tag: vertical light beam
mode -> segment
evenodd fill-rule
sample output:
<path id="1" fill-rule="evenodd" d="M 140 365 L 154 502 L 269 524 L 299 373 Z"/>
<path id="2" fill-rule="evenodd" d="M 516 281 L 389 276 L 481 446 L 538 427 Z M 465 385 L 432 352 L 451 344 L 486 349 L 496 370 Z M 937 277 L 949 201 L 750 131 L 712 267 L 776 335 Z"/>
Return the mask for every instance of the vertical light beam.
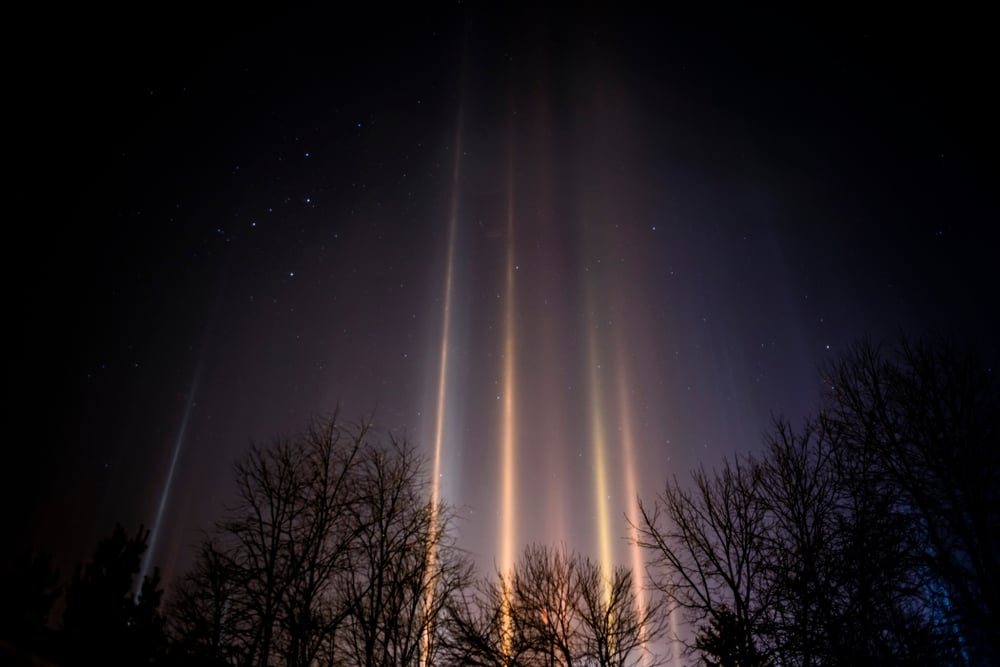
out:
<path id="1" fill-rule="evenodd" d="M 588 331 L 588 355 L 592 441 L 592 453 L 594 464 L 594 476 L 601 567 L 605 583 L 605 601 L 610 603 L 613 566 L 609 509 L 609 498 L 606 463 L 606 438 L 600 375 L 599 371 L 601 366 L 596 330 L 597 323 L 591 306 L 591 314 Z"/>
<path id="2" fill-rule="evenodd" d="M 440 486 L 447 391 L 447 386 L 452 309 L 456 238 L 457 232 L 457 217 L 459 198 L 459 178 L 462 130 L 462 110 L 459 109 L 456 129 L 452 184 L 452 192 L 450 204 L 443 308 L 436 404 L 432 490 L 432 524 L 436 529 L 438 505 L 440 500 Z"/>
<path id="3" fill-rule="evenodd" d="M 177 467 L 186 438 L 186 433 L 195 404 L 195 397 L 197 393 L 208 347 L 227 281 L 230 256 L 226 258 L 217 290 L 215 302 L 204 333 L 184 412 L 174 445 L 167 474 L 160 497 L 154 521 L 150 533 L 148 545 L 142 559 L 138 577 L 135 586 L 134 597 L 137 601 L 141 594 L 143 582 L 148 573 L 156 555 L 156 550 L 163 520 L 172 490 Z"/>
<path id="4" fill-rule="evenodd" d="M 459 182 L 462 130 L 462 110 L 460 106 L 458 113 L 455 138 L 451 201 L 450 202 L 444 296 L 436 403 L 433 464 L 433 476 L 431 484 L 430 527 L 431 545 L 428 550 L 425 572 L 425 614 L 433 607 L 435 590 L 437 546 L 439 539 L 439 511 L 441 491 L 442 462 L 449 358 L 450 334 L 451 329 L 457 219 L 459 200 Z M 432 627 L 428 621 L 425 626 L 422 644 L 421 663 L 428 665 Z"/>
<path id="5" fill-rule="evenodd" d="M 172 489 L 177 466 L 186 437 L 186 433 L 195 401 L 195 395 L 198 389 L 203 361 L 200 357 L 195 371 L 181 423 L 174 445 L 170 463 L 167 474 L 160 497 L 147 548 L 143 556 L 138 577 L 135 584 L 134 597 L 137 602 L 141 594 L 143 583 L 150 569 L 158 543 L 161 527 Z"/>
<path id="6" fill-rule="evenodd" d="M 503 381 L 501 439 L 502 452 L 500 561 L 499 567 L 503 577 L 511 577 L 514 565 L 515 539 L 515 436 L 516 426 L 514 402 L 515 374 L 515 298 L 514 221 L 513 136 L 508 136 L 506 267 L 503 348 Z M 511 622 L 509 611 L 509 598 L 505 594 L 503 620 L 503 636 L 504 654 L 508 653 L 510 648 Z"/>
<path id="7" fill-rule="evenodd" d="M 638 528 L 639 513 L 638 504 L 638 492 L 635 469 L 634 438 L 632 428 L 632 406 L 628 394 L 628 378 L 621 337 L 619 337 L 617 348 L 617 369 L 618 410 L 622 433 L 622 453 L 627 499 L 627 512 L 629 528 L 633 591 L 635 596 L 638 617 L 642 620 L 646 607 L 645 592 L 642 579 L 643 565 Z M 645 646 L 648 629 L 644 622 L 640 627 L 640 641 Z M 641 664 L 648 665 L 648 653 L 644 650 L 641 659 Z"/>
<path id="8" fill-rule="evenodd" d="M 515 286 L 513 186 L 513 147 L 508 162 L 507 234 L 504 326 L 503 401 L 502 438 L 502 488 L 501 569 L 508 573 L 513 567 L 514 562 L 515 482 L 515 431 L 516 427 L 514 403 L 515 371 Z"/>

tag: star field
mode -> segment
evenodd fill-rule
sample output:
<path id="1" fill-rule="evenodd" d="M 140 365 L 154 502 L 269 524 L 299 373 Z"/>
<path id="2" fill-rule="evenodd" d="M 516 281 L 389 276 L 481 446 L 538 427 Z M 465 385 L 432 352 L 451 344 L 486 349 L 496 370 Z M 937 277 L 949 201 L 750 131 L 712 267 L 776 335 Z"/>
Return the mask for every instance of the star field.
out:
<path id="1" fill-rule="evenodd" d="M 667 478 L 757 447 L 773 413 L 801 420 L 818 402 L 818 366 L 862 336 L 889 340 L 900 332 L 958 334 L 996 354 L 997 301 L 990 271 L 997 252 L 994 104 L 987 95 L 981 29 L 957 17 L 858 18 L 747 14 L 726 19 L 597 9 L 492 12 L 459 4 L 403 15 L 299 8 L 272 15 L 134 17 L 115 32 L 97 16 L 62 18 L 47 38 L 54 60 L 26 67 L 18 119 L 18 193 L 27 199 L 10 246 L 17 254 L 16 413 L 29 417 L 33 443 L 16 446 L 8 507 L 18 538 L 75 563 L 114 522 L 160 526 L 153 557 L 169 577 L 187 564 L 189 547 L 227 500 L 232 461 L 250 444 L 293 434 L 337 406 L 349 420 L 373 415 L 377 430 L 407 437 L 438 463 L 440 494 L 461 510 L 460 541 L 487 570 L 530 541 L 564 542 L 606 560 L 629 563 L 624 517 L 636 495 L 651 498 Z"/>

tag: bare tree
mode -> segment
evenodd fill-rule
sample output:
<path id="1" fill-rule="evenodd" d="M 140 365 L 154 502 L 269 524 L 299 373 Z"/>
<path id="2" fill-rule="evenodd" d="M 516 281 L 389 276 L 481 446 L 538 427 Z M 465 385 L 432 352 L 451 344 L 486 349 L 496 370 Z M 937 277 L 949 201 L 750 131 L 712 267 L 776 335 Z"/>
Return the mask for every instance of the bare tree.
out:
<path id="1" fill-rule="evenodd" d="M 582 659 L 586 651 L 583 619 L 578 612 L 581 600 L 578 571 L 580 559 L 569 554 L 564 550 L 529 544 L 516 565 L 511 582 L 510 614 L 514 631 L 524 637 L 523 643 L 530 645 L 536 654 L 536 664 L 560 664 L 569 667 Z"/>
<path id="2" fill-rule="evenodd" d="M 431 664 L 441 630 L 442 611 L 452 596 L 471 581 L 471 567 L 455 548 L 451 529 L 452 515 L 446 506 L 431 506 L 429 484 L 422 460 L 409 444 L 392 439 L 388 448 L 368 448 L 360 459 L 354 488 L 359 497 L 346 519 L 354 529 L 343 569 L 336 576 L 335 586 L 350 601 L 344 627 L 338 634 L 336 647 L 350 657 L 352 664 L 369 666 Z"/>
<path id="3" fill-rule="evenodd" d="M 649 645 L 660 637 L 664 628 L 657 604 L 640 605 L 633 587 L 630 570 L 620 567 L 607 574 L 599 564 L 577 554 L 541 545 L 528 545 L 511 573 L 498 573 L 495 579 L 482 582 L 472 594 L 455 600 L 449 615 L 447 656 L 451 664 L 547 666 L 598 665 L 602 667 L 639 664 L 654 665 L 659 661 L 649 650 Z"/>
<path id="4" fill-rule="evenodd" d="M 641 505 L 640 542 L 648 550 L 653 579 L 673 608 L 681 611 L 693 631 L 685 639 L 686 650 L 708 665 L 926 664 L 993 664 L 996 654 L 995 618 L 1000 544 L 998 536 L 998 406 L 991 375 L 978 363 L 948 347 L 905 344 L 890 358 L 868 343 L 855 348 L 828 372 L 829 394 L 822 415 L 797 432 L 782 419 L 775 422 L 762 457 L 739 459 L 715 472 L 695 471 L 690 487 L 673 480 L 651 509 Z"/>
<path id="5" fill-rule="evenodd" d="M 650 648 L 663 634 L 665 626 L 659 597 L 656 602 L 644 602 L 637 596 L 631 569 L 616 565 L 609 574 L 591 559 L 584 559 L 578 567 L 578 586 L 580 593 L 578 610 L 585 628 L 586 647 L 584 654 L 590 663 L 605 667 L 623 667 L 640 664 L 650 667 L 661 660 Z"/>
<path id="6" fill-rule="evenodd" d="M 761 463 L 760 495 L 767 519 L 761 547 L 770 602 L 758 640 L 769 642 L 773 651 L 782 655 L 782 661 L 805 666 L 820 664 L 835 639 L 832 619 L 841 613 L 838 604 L 842 571 L 837 551 L 842 495 L 831 445 L 823 433 L 818 433 L 815 426 L 808 424 L 797 434 L 785 420 L 775 420 L 772 432 L 765 437 L 766 451 Z"/>
<path id="7" fill-rule="evenodd" d="M 187 656 L 239 666 L 375 664 L 411 665 L 426 661 L 434 652 L 440 613 L 449 595 L 469 581 L 469 567 L 455 549 L 451 532 L 451 512 L 444 506 L 432 511 L 423 461 L 413 447 L 393 440 L 388 448 L 369 442 L 369 425 L 346 426 L 333 419 L 315 421 L 305 433 L 267 448 L 253 448 L 235 466 L 238 499 L 202 545 L 195 565 L 175 598 L 177 644 Z"/>
<path id="8" fill-rule="evenodd" d="M 652 515 L 643 508 L 642 545 L 649 550 L 654 580 L 694 629 L 684 644 L 705 665 L 811 665 L 872 663 L 903 665 L 931 659 L 938 665 L 958 662 L 958 656 L 935 608 L 927 570 L 920 561 L 921 548 L 892 488 L 883 484 L 870 460 L 844 455 L 833 431 L 811 424 L 796 434 L 786 422 L 777 421 L 762 459 L 742 461 L 710 476 L 702 470 L 695 472 L 693 490 L 681 489 L 675 479 L 658 501 Z"/>
<path id="9" fill-rule="evenodd" d="M 847 456 L 869 460 L 882 485 L 896 500 L 893 511 L 906 517 L 919 543 L 916 550 L 931 576 L 923 585 L 937 600 L 937 614 L 946 624 L 959 627 L 963 652 L 972 660 L 989 664 L 1000 660 L 1000 644 L 995 623 L 1000 611 L 1000 404 L 994 373 L 986 362 L 950 342 L 915 343 L 905 339 L 888 351 L 867 341 L 859 344 L 825 372 L 828 391 L 823 417 L 829 429 L 838 433 L 838 441 Z"/>
<path id="10" fill-rule="evenodd" d="M 905 515 L 898 512 L 898 498 L 879 476 L 870 458 L 847 453 L 824 422 L 808 423 L 798 433 L 780 419 L 766 438 L 761 494 L 769 515 L 763 557 L 767 567 L 771 604 L 762 636 L 783 664 L 810 666 L 833 662 L 854 664 L 876 660 L 884 664 L 907 664 L 913 656 L 933 657 L 938 664 L 947 661 L 947 651 L 930 649 L 938 625 L 923 584 L 928 577 L 917 556 L 919 549 Z"/>
<path id="11" fill-rule="evenodd" d="M 246 606 L 241 598 L 242 588 L 236 572 L 230 565 L 228 556 L 209 535 L 199 545 L 193 568 L 180 580 L 175 589 L 169 606 L 168 631 L 175 641 L 173 652 L 182 656 L 185 662 L 198 665 L 244 665 L 247 648 L 242 639 L 252 634 L 249 620 L 243 612 Z"/>
<path id="12" fill-rule="evenodd" d="M 520 619 L 512 616 L 510 603 L 511 597 L 510 578 L 499 573 L 495 579 L 482 579 L 474 586 L 453 597 L 447 609 L 446 626 L 442 641 L 443 664 L 483 667 L 502 667 L 531 664 L 530 657 L 535 651 L 535 646 L 530 643 L 526 633 L 519 628 Z"/>
<path id="13" fill-rule="evenodd" d="M 268 667 L 271 661 L 279 619 L 293 576 L 293 564 L 289 552 L 296 523 L 305 515 L 305 480 L 298 466 L 301 456 L 300 445 L 285 440 L 270 448 L 252 448 L 246 458 L 236 463 L 235 472 L 239 499 L 220 526 L 220 531 L 228 543 L 226 549 L 228 564 L 241 590 L 240 602 L 249 621 L 247 642 L 243 661 L 246 666 Z"/>
<path id="14" fill-rule="evenodd" d="M 287 665 L 311 665 L 321 656 L 329 657 L 333 649 L 330 639 L 350 612 L 350 600 L 332 586 L 336 572 L 348 564 L 350 549 L 365 527 L 353 522 L 354 508 L 361 500 L 354 485 L 361 470 L 362 451 L 370 426 L 366 424 L 345 428 L 334 420 L 314 421 L 302 439 L 304 445 L 298 465 L 303 469 L 304 483 L 301 501 L 303 510 L 293 522 L 287 549 L 288 585 L 284 593 L 279 621 L 285 639 L 282 649 Z"/>
<path id="15" fill-rule="evenodd" d="M 769 647 L 759 640 L 766 625 L 773 592 L 768 587 L 767 565 L 763 558 L 767 512 L 758 490 L 763 470 L 757 461 L 749 458 L 725 463 L 721 471 L 711 474 L 701 468 L 693 473 L 694 489 L 688 490 L 675 479 L 669 483 L 652 508 L 640 503 L 639 544 L 649 552 L 654 585 L 664 594 L 670 611 L 678 610 L 702 634 L 694 641 L 684 637 L 672 638 L 683 644 L 689 654 L 704 648 L 724 650 L 713 664 L 750 666 L 770 664 Z M 723 642 L 712 635 L 721 626 L 728 634 Z"/>

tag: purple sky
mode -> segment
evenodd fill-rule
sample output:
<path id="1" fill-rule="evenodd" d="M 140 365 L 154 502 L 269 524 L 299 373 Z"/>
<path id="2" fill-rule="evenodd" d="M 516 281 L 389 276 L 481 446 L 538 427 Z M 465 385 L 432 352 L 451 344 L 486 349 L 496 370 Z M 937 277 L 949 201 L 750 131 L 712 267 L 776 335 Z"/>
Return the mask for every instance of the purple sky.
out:
<path id="1" fill-rule="evenodd" d="M 514 542 L 557 541 L 597 557 L 605 527 L 615 560 L 625 564 L 630 487 L 650 501 L 670 476 L 756 449 L 773 413 L 799 420 L 815 409 L 820 389 L 817 368 L 858 338 L 946 332 L 997 352 L 995 147 L 995 103 L 988 94 L 982 30 L 957 18 L 802 17 L 760 14 L 705 18 L 589 10 L 573 16 L 542 10 L 493 15 L 459 5 L 407 17 L 297 10 L 274 16 L 133 16 L 117 31 L 108 16 L 62 17 L 40 41 L 55 59 L 25 71 L 19 134 L 29 211 L 11 247 L 30 262 L 16 280 L 23 345 L 14 354 L 18 407 L 36 428 L 16 450 L 7 506 L 18 541 L 55 554 L 64 565 L 83 559 L 115 523 L 154 525 L 177 453 L 152 560 L 176 573 L 230 492 L 231 464 L 249 445 L 291 435 L 338 405 L 349 421 L 373 414 L 379 432 L 404 435 L 432 456 L 441 409 L 442 497 L 461 508 L 460 541 L 488 570 L 500 556 L 505 391 L 513 414 Z M 438 403 L 450 228 L 454 230 L 444 403 Z"/>

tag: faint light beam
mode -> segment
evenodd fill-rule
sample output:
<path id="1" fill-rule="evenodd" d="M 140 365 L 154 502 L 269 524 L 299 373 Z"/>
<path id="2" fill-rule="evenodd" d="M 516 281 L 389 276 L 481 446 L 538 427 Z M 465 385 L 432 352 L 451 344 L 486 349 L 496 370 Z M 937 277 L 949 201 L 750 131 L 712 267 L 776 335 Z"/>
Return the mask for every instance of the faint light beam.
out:
<path id="1" fill-rule="evenodd" d="M 184 443 L 190 418 L 195 402 L 195 395 L 198 389 L 203 363 L 204 350 L 195 371 L 188 396 L 188 401 L 184 411 L 177 438 L 175 442 L 168 471 L 160 497 L 147 548 L 143 556 L 138 578 L 135 584 L 134 599 L 138 601 L 142 591 L 143 583 L 149 572 L 157 546 L 161 527 L 165 513 L 170 497 L 177 466 Z"/>
<path id="2" fill-rule="evenodd" d="M 169 501 L 180 456 L 183 450 L 190 418 L 195 405 L 195 399 L 199 386 L 205 358 L 222 298 L 223 291 L 227 282 L 229 262 L 228 258 L 223 268 L 214 306 L 206 327 L 194 374 L 193 374 L 187 401 L 176 440 L 174 444 L 170 463 L 157 508 L 147 547 L 142 559 L 134 591 L 134 597 L 137 602 L 142 592 L 143 582 L 147 576 L 154 560 L 163 521 Z"/>

